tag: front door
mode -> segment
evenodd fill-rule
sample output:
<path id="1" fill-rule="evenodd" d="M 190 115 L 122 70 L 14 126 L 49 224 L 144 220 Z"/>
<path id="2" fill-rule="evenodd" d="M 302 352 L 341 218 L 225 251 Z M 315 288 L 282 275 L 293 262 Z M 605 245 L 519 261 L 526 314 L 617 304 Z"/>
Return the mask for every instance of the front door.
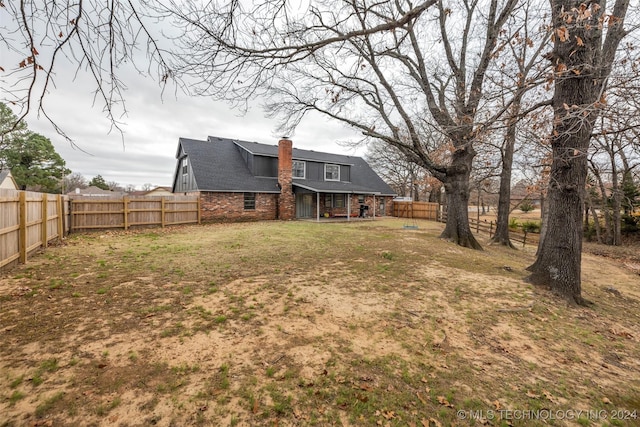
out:
<path id="1" fill-rule="evenodd" d="M 301 194 L 296 194 L 296 218 L 313 218 L 313 194 L 307 193 Z"/>

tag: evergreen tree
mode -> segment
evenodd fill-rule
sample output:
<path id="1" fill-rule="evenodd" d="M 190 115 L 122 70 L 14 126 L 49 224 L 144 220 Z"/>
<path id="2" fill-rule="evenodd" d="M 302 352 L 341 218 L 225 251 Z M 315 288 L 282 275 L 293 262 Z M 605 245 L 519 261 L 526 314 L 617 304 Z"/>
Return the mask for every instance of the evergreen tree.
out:
<path id="1" fill-rule="evenodd" d="M 101 175 L 97 175 L 89 182 L 89 186 L 94 186 L 101 189 L 105 190 L 109 190 L 110 189 L 109 185 Z"/>
<path id="2" fill-rule="evenodd" d="M 0 159 L 2 168 L 10 170 L 19 187 L 24 190 L 32 190 L 52 193 L 61 191 L 61 182 L 64 176 L 72 172 L 65 167 L 65 162 L 57 152 L 49 139 L 41 135 L 28 130 L 26 123 L 20 122 L 13 129 L 9 128 L 17 119 L 11 110 L 4 104 L 0 103 L 0 129 L 2 133 Z"/>

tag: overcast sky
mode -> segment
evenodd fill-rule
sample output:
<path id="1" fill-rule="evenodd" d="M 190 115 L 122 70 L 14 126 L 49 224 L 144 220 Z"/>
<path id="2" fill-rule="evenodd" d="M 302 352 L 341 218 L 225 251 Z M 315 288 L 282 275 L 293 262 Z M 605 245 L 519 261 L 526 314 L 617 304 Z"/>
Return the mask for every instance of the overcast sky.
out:
<path id="1" fill-rule="evenodd" d="M 125 95 L 128 115 L 122 118 L 124 137 L 116 130 L 111 130 L 111 125 L 103 113 L 101 104 L 93 105 L 93 86 L 88 78 L 81 75 L 75 81 L 57 78 L 58 87 L 48 94 L 45 103 L 48 113 L 73 140 L 80 149 L 75 149 L 62 136 L 58 135 L 46 119 L 31 115 L 26 119 L 30 129 L 46 136 L 53 142 L 57 152 L 65 159 L 68 168 L 83 175 L 89 179 L 99 174 L 109 181 L 115 181 L 124 186 L 130 184 L 140 187 L 146 183 L 168 186 L 172 184 L 178 138 L 185 137 L 205 140 L 209 135 L 257 142 L 276 145 L 280 135 L 275 135 L 276 121 L 265 118 L 258 101 L 249 113 L 243 116 L 223 103 L 215 103 L 209 99 L 189 97 L 181 93 L 161 95 L 160 87 L 151 79 L 138 76 L 126 77 L 128 89 Z M 336 143 L 341 140 L 358 139 L 358 135 L 341 125 L 330 122 L 319 116 L 313 116 L 304 120 L 292 137 L 294 147 L 343 154 L 361 154 Z"/>
<path id="2" fill-rule="evenodd" d="M 93 93 L 96 87 L 89 74 L 81 72 L 74 77 L 77 65 L 66 61 L 60 56 L 54 71 L 56 87 L 51 87 L 45 99 L 46 111 L 60 128 L 73 140 L 78 149 L 64 139 L 44 117 L 37 118 L 36 107 L 26 119 L 29 129 L 50 138 L 57 152 L 65 159 L 68 168 L 89 178 L 102 174 L 106 181 L 114 181 L 124 186 L 132 184 L 139 188 L 144 184 L 171 186 L 175 166 L 175 154 L 179 137 L 206 140 L 207 135 L 252 141 L 275 145 L 281 135 L 274 134 L 278 123 L 265 117 L 258 100 L 250 100 L 253 108 L 244 116 L 224 103 L 215 103 L 211 99 L 190 97 L 182 93 L 169 92 L 163 95 L 157 82 L 136 72 L 132 68 L 120 70 L 118 76 L 128 88 L 124 95 L 128 114 L 121 119 L 124 137 L 112 127 L 103 110 L 103 102 L 99 99 L 94 103 Z M 362 155 L 365 149 L 355 151 L 337 143 L 341 141 L 358 140 L 360 135 L 344 126 L 317 115 L 305 118 L 292 137 L 294 147 L 341 154 Z M 10 93 L 18 77 L 9 71 L 24 58 L 8 51 L 0 42 L 0 64 L 6 71 L 0 71 L 0 99 L 11 99 Z M 39 62 L 46 64 L 45 58 L 51 49 L 41 48 Z M 140 64 L 144 67 L 145 55 L 142 51 Z M 5 20 L 0 27 L 12 24 Z M 31 101 L 37 104 L 37 98 Z"/>

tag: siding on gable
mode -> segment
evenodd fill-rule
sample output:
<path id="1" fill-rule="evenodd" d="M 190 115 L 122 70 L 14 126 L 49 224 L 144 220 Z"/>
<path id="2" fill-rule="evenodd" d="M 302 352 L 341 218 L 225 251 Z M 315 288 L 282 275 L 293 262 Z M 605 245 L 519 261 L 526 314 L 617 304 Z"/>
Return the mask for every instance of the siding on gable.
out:
<path id="1" fill-rule="evenodd" d="M 266 177 L 278 177 L 278 162 L 276 158 L 260 156 L 254 156 L 254 166 L 252 171 L 255 176 Z"/>
<path id="2" fill-rule="evenodd" d="M 325 181 L 324 170 L 325 163 L 306 161 L 306 179 L 313 181 Z M 350 173 L 350 165 L 340 165 L 340 181 L 347 182 L 351 182 Z"/>
<path id="3" fill-rule="evenodd" d="M 349 182 L 351 181 L 350 176 L 350 166 L 346 165 L 340 165 L 340 181 L 345 182 Z"/>
<path id="4" fill-rule="evenodd" d="M 177 173 L 175 189 L 175 193 L 182 192 L 197 191 L 196 183 L 191 163 L 189 161 L 188 168 L 188 172 L 185 177 L 182 172 L 182 168 L 185 160 L 189 157 L 184 157 L 179 159 Z"/>

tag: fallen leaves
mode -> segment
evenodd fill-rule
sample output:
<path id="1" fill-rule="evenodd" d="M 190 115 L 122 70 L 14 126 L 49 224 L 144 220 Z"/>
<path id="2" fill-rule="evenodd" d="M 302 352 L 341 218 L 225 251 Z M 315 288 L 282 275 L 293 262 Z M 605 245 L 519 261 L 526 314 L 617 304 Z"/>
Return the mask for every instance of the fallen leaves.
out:
<path id="1" fill-rule="evenodd" d="M 546 399 L 553 403 L 559 403 L 555 397 L 549 391 L 543 390 L 543 393 Z"/>
<path id="2" fill-rule="evenodd" d="M 416 392 L 416 395 L 422 404 L 425 405 L 427 404 L 427 401 L 421 396 L 420 392 Z"/>
<path id="3" fill-rule="evenodd" d="M 633 335 L 629 332 L 620 330 L 613 329 L 615 328 L 610 328 L 608 331 L 612 334 L 616 336 L 623 337 L 629 339 L 633 339 Z"/>
<path id="4" fill-rule="evenodd" d="M 448 400 L 445 396 L 437 396 L 437 399 L 440 404 L 447 407 L 454 408 L 454 407 Z"/>

